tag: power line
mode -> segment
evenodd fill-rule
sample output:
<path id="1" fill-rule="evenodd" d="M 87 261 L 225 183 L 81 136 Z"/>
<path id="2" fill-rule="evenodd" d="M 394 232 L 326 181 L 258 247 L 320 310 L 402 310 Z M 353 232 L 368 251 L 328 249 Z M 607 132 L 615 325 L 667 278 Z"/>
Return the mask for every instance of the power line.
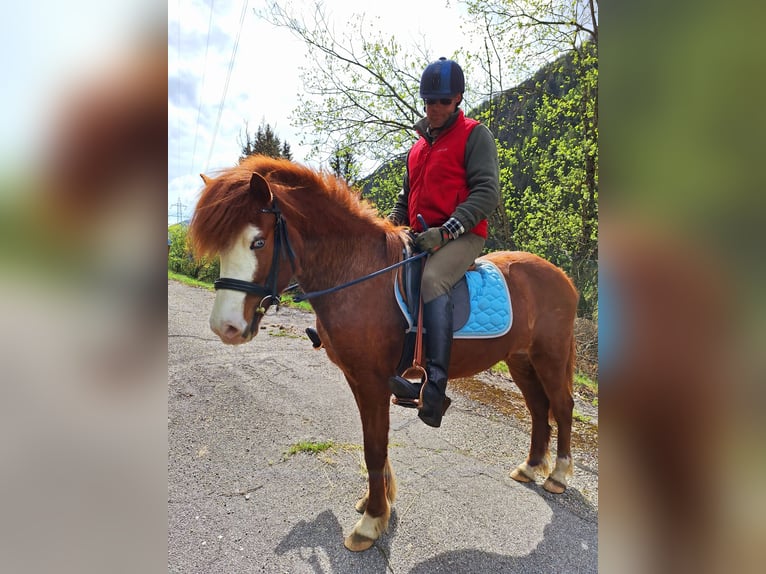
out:
<path id="1" fill-rule="evenodd" d="M 213 134 L 210 148 L 206 164 L 205 171 L 208 171 L 219 127 L 224 105 L 236 57 L 241 34 L 249 0 L 244 0 L 239 27 L 228 69 L 223 93 Z"/>
<path id="2" fill-rule="evenodd" d="M 214 5 L 214 0 L 211 0 L 210 7 L 208 27 L 206 42 L 205 59 L 204 59 L 202 83 L 200 89 L 197 119 L 195 129 L 195 133 L 193 150 L 191 168 L 192 169 L 195 164 L 198 135 L 200 123 L 201 111 L 203 103 L 203 98 L 208 60 L 209 48 L 212 25 L 212 21 Z"/>

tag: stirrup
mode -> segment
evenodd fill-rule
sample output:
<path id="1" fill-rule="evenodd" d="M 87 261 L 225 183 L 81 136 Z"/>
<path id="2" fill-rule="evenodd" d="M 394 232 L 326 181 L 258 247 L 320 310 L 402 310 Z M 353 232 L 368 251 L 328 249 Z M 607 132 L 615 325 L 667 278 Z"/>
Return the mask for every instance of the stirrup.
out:
<path id="1" fill-rule="evenodd" d="M 413 365 L 400 375 L 393 376 L 388 379 L 389 387 L 393 395 L 391 401 L 393 404 L 408 408 L 419 408 L 422 403 L 421 395 L 423 386 L 427 381 L 427 374 L 424 368 L 418 365 Z M 411 378 L 414 374 L 413 371 L 420 373 L 420 382 L 414 382 L 407 378 L 408 374 Z"/>
<path id="2" fill-rule="evenodd" d="M 400 376 L 395 376 L 388 379 L 389 387 L 393 395 L 391 401 L 393 404 L 409 408 L 418 408 L 420 401 L 420 390 L 423 383 L 414 383 Z"/>

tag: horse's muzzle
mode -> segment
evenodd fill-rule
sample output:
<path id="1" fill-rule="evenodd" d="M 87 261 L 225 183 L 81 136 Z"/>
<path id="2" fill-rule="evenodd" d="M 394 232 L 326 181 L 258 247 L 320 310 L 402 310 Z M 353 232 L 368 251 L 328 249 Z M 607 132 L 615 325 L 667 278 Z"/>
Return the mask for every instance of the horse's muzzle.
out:
<path id="1" fill-rule="evenodd" d="M 261 321 L 257 319 L 254 325 L 246 323 L 244 325 L 226 321 L 219 324 L 211 322 L 210 326 L 212 331 L 220 338 L 223 343 L 230 345 L 237 345 L 249 342 L 258 331 L 258 325 Z"/>

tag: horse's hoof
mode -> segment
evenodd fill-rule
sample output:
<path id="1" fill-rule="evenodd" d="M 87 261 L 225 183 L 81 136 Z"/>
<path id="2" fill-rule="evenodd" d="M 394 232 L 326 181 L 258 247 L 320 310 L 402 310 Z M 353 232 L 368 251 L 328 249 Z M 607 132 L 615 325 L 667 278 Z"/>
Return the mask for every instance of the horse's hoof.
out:
<path id="1" fill-rule="evenodd" d="M 374 544 L 375 540 L 369 538 L 356 533 L 353 533 L 344 539 L 344 546 L 349 550 L 355 552 L 363 551 L 369 549 Z"/>
<path id="2" fill-rule="evenodd" d="M 526 474 L 526 473 L 522 471 L 520 467 L 516 467 L 510 474 L 511 478 L 519 482 L 526 483 L 534 482 L 534 479 Z"/>
<path id="3" fill-rule="evenodd" d="M 545 481 L 543 487 L 545 490 L 554 494 L 561 494 L 566 490 L 567 486 L 564 484 L 550 477 Z"/>
<path id="4" fill-rule="evenodd" d="M 368 495 L 365 495 L 356 502 L 355 507 L 356 512 L 363 514 L 366 510 L 369 499 Z"/>

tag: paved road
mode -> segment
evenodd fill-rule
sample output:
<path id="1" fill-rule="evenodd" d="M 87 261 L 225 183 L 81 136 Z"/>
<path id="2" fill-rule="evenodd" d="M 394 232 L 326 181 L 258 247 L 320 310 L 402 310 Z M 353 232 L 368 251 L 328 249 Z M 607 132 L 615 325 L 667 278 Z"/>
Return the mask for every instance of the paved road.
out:
<path id="1" fill-rule="evenodd" d="M 439 430 L 424 426 L 411 410 L 391 406 L 390 458 L 398 481 L 399 492 L 388 531 L 369 551 L 354 554 L 343 547 L 343 538 L 359 517 L 352 506 L 366 488 L 361 445 L 361 427 L 354 400 L 340 372 L 321 351 L 314 350 L 302 329 L 313 324 L 313 315 L 287 308 L 265 318 L 259 335 L 249 344 L 237 347 L 224 346 L 206 325 L 214 293 L 168 281 L 168 572 L 182 574 L 299 573 L 589 573 L 598 571 L 598 466 L 593 444 L 575 451 L 576 472 L 566 493 L 556 496 L 543 491 L 541 482 L 528 486 L 509 479 L 508 471 L 525 458 L 529 441 L 527 422 L 465 393 L 452 390 L 453 403 Z M 331 441 L 336 446 L 319 454 L 285 454 L 300 441 Z M 480 380 L 505 392 L 514 387 L 508 379 L 494 375 Z"/>

